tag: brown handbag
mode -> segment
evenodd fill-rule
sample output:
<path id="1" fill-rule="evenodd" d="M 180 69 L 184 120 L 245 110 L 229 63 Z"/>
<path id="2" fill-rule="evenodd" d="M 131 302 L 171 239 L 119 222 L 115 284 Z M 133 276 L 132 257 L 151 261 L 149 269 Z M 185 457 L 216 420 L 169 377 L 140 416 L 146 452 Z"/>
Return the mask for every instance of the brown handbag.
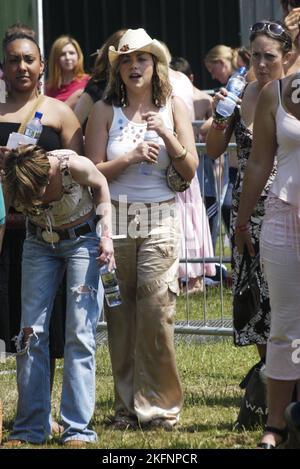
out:
<path id="1" fill-rule="evenodd" d="M 186 181 L 181 175 L 175 168 L 172 161 L 171 161 L 167 169 L 166 176 L 167 184 L 170 189 L 175 192 L 183 192 L 189 188 L 191 183 L 190 181 Z M 171 109 L 171 116 L 173 124 L 174 132 L 175 133 L 176 133 L 174 119 L 174 104 L 172 99 L 171 101 L 171 105 L 169 106 Z"/>

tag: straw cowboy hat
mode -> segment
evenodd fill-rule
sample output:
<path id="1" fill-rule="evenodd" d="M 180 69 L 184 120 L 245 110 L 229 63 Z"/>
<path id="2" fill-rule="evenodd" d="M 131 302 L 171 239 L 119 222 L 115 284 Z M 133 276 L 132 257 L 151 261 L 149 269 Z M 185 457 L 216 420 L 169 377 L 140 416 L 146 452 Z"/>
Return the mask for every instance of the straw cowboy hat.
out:
<path id="1" fill-rule="evenodd" d="M 148 35 L 144 29 L 141 28 L 137 29 L 128 29 L 124 34 L 120 40 L 117 51 L 114 46 L 110 46 L 108 54 L 110 64 L 113 65 L 116 61 L 121 55 L 128 54 L 132 53 L 136 51 L 142 51 L 150 53 L 156 57 L 159 61 L 167 65 L 167 58 L 165 53 L 162 47 L 159 42 L 155 39 L 153 39 Z"/>

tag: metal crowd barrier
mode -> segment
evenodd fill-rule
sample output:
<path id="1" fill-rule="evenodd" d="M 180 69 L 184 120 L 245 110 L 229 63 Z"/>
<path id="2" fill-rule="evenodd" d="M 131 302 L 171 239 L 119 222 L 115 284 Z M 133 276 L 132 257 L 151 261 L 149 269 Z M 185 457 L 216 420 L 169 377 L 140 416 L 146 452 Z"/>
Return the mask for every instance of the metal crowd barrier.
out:
<path id="1" fill-rule="evenodd" d="M 210 258 L 181 258 L 180 263 L 218 263 L 220 267 L 220 280 L 216 287 L 206 285 L 207 277 L 203 276 L 204 287 L 203 292 L 193 295 L 186 293 L 179 298 L 178 303 L 184 311 L 184 317 L 177 318 L 175 324 L 175 333 L 194 336 L 194 335 L 213 336 L 231 336 L 233 331 L 232 329 L 231 308 L 231 289 L 226 286 L 222 273 L 222 266 L 230 265 L 230 247 L 226 256 L 224 253 L 224 229 L 222 224 L 221 209 L 224 196 L 227 188 L 226 183 L 224 184 L 220 169 L 219 174 L 215 179 L 215 188 L 219 228 L 218 241 L 218 254 Z M 106 337 L 106 323 L 103 315 L 97 330 L 99 342 Z M 204 143 L 196 143 L 199 160 L 203 159 L 206 152 L 206 147 Z M 201 171 L 198 175 L 200 186 L 204 189 L 204 165 Z M 219 157 L 219 165 L 225 167 L 225 156 Z M 236 150 L 236 144 L 231 143 L 228 147 L 228 152 Z M 194 121 L 192 126 L 200 127 L 204 121 Z M 225 311 L 224 300 L 224 295 L 227 295 L 228 301 L 227 300 L 228 307 Z M 202 189 L 201 193 L 203 202 L 206 195 Z"/>

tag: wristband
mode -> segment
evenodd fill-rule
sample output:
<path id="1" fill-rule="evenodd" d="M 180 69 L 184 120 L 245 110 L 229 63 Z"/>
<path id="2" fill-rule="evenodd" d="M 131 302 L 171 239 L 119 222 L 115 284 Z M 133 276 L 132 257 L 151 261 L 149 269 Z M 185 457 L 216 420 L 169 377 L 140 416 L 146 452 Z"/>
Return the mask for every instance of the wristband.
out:
<path id="1" fill-rule="evenodd" d="M 228 126 L 228 124 L 224 122 L 225 123 L 220 123 L 217 121 L 213 120 L 212 124 L 212 128 L 216 129 L 217 130 L 225 130 Z"/>
<path id="2" fill-rule="evenodd" d="M 238 225 L 237 225 L 235 229 L 238 232 L 243 232 L 248 231 L 250 227 L 249 223 L 244 224 Z"/>

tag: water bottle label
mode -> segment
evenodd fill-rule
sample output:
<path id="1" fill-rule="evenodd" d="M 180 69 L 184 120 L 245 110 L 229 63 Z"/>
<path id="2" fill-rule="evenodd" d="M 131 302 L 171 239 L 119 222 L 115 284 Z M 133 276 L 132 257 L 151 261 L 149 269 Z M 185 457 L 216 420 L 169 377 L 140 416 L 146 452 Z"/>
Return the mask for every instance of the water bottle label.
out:
<path id="1" fill-rule="evenodd" d="M 145 175 L 147 176 L 152 174 L 153 166 L 151 163 L 148 163 L 144 161 L 140 163 L 140 165 L 139 170 L 140 174 Z"/>
<path id="2" fill-rule="evenodd" d="M 25 135 L 31 138 L 33 138 L 37 140 L 38 140 L 40 133 L 39 131 L 31 129 L 32 128 L 26 128 L 25 133 Z"/>
<path id="3" fill-rule="evenodd" d="M 101 277 L 103 284 L 104 289 L 108 289 L 113 288 L 118 286 L 117 278 L 114 272 L 110 272 L 108 271 L 105 273 L 101 274 Z"/>
<path id="4" fill-rule="evenodd" d="M 238 96 L 242 93 L 243 90 L 245 85 L 243 81 L 238 79 L 233 79 L 235 80 L 230 80 L 228 83 L 227 90 L 232 93 Z"/>
<path id="5" fill-rule="evenodd" d="M 119 289 L 115 291 L 110 293 L 105 293 L 105 298 L 108 306 L 110 307 L 114 307 L 118 306 L 122 304 L 122 302 L 120 294 Z"/>
<path id="6" fill-rule="evenodd" d="M 113 307 L 120 305 L 122 303 L 120 291 L 116 274 L 114 270 L 109 272 L 106 265 L 100 269 L 102 282 L 103 285 L 105 298 L 108 306 Z"/>

